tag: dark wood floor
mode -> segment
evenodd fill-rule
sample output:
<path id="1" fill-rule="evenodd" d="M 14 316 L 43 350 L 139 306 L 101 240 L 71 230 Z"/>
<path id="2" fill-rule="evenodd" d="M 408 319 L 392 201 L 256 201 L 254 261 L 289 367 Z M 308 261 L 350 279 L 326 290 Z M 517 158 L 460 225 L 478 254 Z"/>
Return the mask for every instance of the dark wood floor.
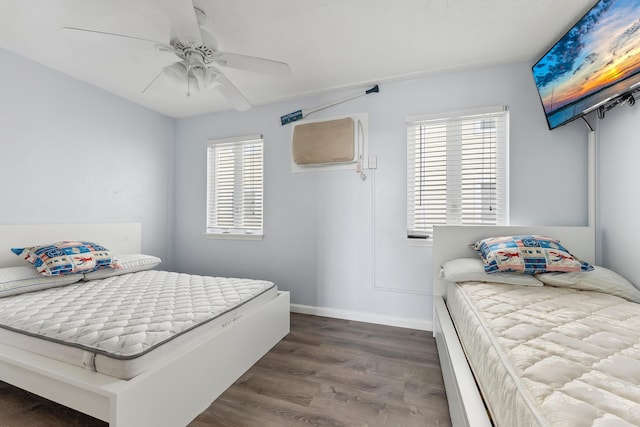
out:
<path id="1" fill-rule="evenodd" d="M 232 426 L 279 426 L 395 426 L 403 427 L 422 426 L 451 426 L 438 358 L 433 337 L 428 332 L 298 314 L 291 314 L 291 333 L 277 345 L 188 426 L 193 427 Z M 106 426 L 107 424 L 0 382 L 0 427 Z"/>

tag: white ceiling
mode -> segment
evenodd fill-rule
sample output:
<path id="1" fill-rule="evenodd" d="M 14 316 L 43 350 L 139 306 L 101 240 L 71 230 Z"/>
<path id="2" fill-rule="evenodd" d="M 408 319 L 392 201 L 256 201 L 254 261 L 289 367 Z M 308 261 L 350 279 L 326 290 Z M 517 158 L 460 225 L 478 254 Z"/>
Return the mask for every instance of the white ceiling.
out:
<path id="1" fill-rule="evenodd" d="M 209 17 L 206 27 L 218 40 L 219 50 L 267 58 L 288 63 L 293 71 L 290 78 L 279 78 L 226 68 L 221 68 L 252 103 L 258 105 L 341 88 L 365 88 L 376 83 L 455 70 L 524 60 L 533 62 L 594 4 L 592 0 L 195 0 Z M 187 97 L 185 88 L 160 79 L 143 94 L 142 90 L 158 75 L 162 67 L 178 60 L 173 54 L 160 52 L 152 44 L 131 40 L 60 32 L 62 26 L 75 26 L 168 42 L 171 25 L 160 0 L 0 0 L 0 47 L 28 58 L 171 117 L 183 117 L 232 109 L 216 90 Z"/>

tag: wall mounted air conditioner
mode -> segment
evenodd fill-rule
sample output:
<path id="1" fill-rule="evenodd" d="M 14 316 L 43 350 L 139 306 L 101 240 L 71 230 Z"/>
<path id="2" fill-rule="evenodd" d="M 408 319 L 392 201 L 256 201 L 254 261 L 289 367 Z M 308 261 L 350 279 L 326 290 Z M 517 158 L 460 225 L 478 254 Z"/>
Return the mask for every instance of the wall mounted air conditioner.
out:
<path id="1" fill-rule="evenodd" d="M 293 125 L 291 143 L 292 165 L 292 172 L 298 172 L 328 170 L 356 170 L 358 162 L 366 157 L 367 133 L 367 114 L 363 113 L 326 119 L 298 121 Z"/>

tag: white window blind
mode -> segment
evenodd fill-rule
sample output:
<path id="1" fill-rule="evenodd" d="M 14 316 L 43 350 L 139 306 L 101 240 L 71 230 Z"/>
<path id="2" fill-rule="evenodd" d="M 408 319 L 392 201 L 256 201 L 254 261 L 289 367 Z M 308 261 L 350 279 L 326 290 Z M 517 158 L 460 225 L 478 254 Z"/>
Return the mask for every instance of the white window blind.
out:
<path id="1" fill-rule="evenodd" d="M 434 225 L 441 224 L 483 224 L 502 225 L 508 222 L 507 182 L 508 112 L 505 107 L 496 107 L 482 111 L 463 112 L 445 117 L 419 117 L 407 119 L 407 175 L 408 179 L 407 188 L 408 209 L 407 234 L 409 238 L 431 238 Z"/>
<path id="2" fill-rule="evenodd" d="M 220 235 L 254 235 L 261 236 L 263 232 L 263 141 L 261 136 L 215 141 L 207 147 L 207 234 Z"/>

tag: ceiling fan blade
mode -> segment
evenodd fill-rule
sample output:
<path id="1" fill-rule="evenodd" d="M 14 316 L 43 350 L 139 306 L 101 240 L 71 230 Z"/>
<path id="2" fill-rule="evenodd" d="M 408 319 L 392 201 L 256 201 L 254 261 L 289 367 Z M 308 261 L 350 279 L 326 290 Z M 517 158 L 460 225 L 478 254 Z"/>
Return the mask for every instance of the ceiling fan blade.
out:
<path id="1" fill-rule="evenodd" d="M 208 67 L 207 69 L 213 72 L 216 80 L 221 84 L 217 88 L 236 110 L 241 111 L 248 111 L 252 106 L 250 102 L 245 97 L 227 77 L 218 70 L 212 67 Z"/>
<path id="2" fill-rule="evenodd" d="M 218 48 L 218 44 L 216 38 L 209 31 L 202 27 L 200 27 L 200 32 L 203 44 L 210 48 L 211 49 L 215 52 Z"/>
<path id="3" fill-rule="evenodd" d="M 201 44 L 202 42 L 198 23 L 192 0 L 164 0 L 163 3 L 167 14 L 173 27 L 172 31 L 173 31 L 179 40 L 184 41 L 191 42 L 194 44 Z"/>
<path id="4" fill-rule="evenodd" d="M 100 36 L 116 37 L 121 38 L 136 40 L 142 41 L 155 44 L 159 49 L 168 51 L 175 52 L 175 49 L 169 45 L 165 43 L 150 39 L 143 38 L 135 36 L 107 32 L 83 28 L 75 27 L 63 27 L 59 30 L 63 33 L 73 34 L 76 33 L 87 33 Z"/>
<path id="5" fill-rule="evenodd" d="M 287 77 L 291 75 L 291 71 L 289 65 L 285 63 L 256 57 L 224 52 L 214 52 L 214 61 L 220 65 L 233 68 L 251 71 L 279 77 Z"/>

